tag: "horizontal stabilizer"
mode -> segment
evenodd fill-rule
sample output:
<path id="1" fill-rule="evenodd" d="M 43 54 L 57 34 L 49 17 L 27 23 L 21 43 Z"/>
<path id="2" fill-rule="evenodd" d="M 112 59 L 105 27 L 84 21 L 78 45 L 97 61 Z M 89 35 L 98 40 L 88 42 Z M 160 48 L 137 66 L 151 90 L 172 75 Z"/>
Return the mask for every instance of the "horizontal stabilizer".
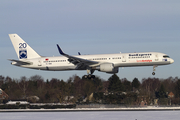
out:
<path id="1" fill-rule="evenodd" d="M 11 64 L 24 65 L 31 65 L 32 63 L 33 62 L 22 61 L 11 59 L 7 59 L 13 62 Z"/>

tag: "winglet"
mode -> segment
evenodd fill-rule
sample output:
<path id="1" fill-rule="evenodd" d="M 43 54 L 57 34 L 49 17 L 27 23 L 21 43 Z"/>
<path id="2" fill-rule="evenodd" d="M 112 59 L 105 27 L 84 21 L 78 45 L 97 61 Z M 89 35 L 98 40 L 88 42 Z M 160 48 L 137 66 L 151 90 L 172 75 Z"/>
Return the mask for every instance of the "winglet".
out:
<path id="1" fill-rule="evenodd" d="M 57 45 L 58 49 L 60 54 L 62 55 L 66 55 L 65 54 L 61 49 L 57 43 Z"/>

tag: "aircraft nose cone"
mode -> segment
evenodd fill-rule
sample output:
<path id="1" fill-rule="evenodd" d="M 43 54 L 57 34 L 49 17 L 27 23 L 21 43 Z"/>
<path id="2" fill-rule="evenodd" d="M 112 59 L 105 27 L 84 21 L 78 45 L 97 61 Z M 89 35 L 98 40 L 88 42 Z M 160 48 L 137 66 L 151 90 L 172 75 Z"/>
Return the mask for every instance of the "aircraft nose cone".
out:
<path id="1" fill-rule="evenodd" d="M 170 61 L 171 64 L 175 62 L 174 61 L 172 58 Z"/>

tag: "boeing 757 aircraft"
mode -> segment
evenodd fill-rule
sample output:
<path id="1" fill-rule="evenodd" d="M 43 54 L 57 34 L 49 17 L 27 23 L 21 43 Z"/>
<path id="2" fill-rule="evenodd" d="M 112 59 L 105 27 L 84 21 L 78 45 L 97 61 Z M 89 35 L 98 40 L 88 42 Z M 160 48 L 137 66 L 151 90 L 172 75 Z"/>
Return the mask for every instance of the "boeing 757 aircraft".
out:
<path id="1" fill-rule="evenodd" d="M 128 53 L 108 54 L 86 55 L 81 55 L 80 53 L 76 56 L 72 56 L 65 53 L 62 50 L 57 44 L 57 46 L 59 53 L 63 56 L 55 57 L 47 57 L 41 56 L 36 52 L 21 38 L 16 34 L 9 34 L 9 36 L 11 40 L 19 60 L 9 59 L 13 62 L 11 64 L 16 66 L 34 69 L 40 70 L 55 71 L 76 70 L 87 70 L 87 75 L 84 76 L 88 78 L 94 78 L 95 76 L 91 74 L 93 74 L 95 70 L 97 70 L 103 72 L 114 74 L 114 73 L 118 73 L 119 69 L 119 67 L 125 67 L 146 66 L 153 66 L 153 73 L 151 74 L 155 75 L 155 68 L 160 65 L 166 65 L 171 64 L 175 61 L 172 59 L 167 55 L 162 53 L 156 52 L 152 52 L 132 53 Z"/>

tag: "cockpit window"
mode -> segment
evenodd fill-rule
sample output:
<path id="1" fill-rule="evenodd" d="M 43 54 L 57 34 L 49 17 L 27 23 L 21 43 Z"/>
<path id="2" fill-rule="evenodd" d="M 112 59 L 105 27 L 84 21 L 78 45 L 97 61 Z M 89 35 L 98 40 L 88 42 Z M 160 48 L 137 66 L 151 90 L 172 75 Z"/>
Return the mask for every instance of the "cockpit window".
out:
<path id="1" fill-rule="evenodd" d="M 167 55 L 162 56 L 165 58 L 171 58 Z"/>

